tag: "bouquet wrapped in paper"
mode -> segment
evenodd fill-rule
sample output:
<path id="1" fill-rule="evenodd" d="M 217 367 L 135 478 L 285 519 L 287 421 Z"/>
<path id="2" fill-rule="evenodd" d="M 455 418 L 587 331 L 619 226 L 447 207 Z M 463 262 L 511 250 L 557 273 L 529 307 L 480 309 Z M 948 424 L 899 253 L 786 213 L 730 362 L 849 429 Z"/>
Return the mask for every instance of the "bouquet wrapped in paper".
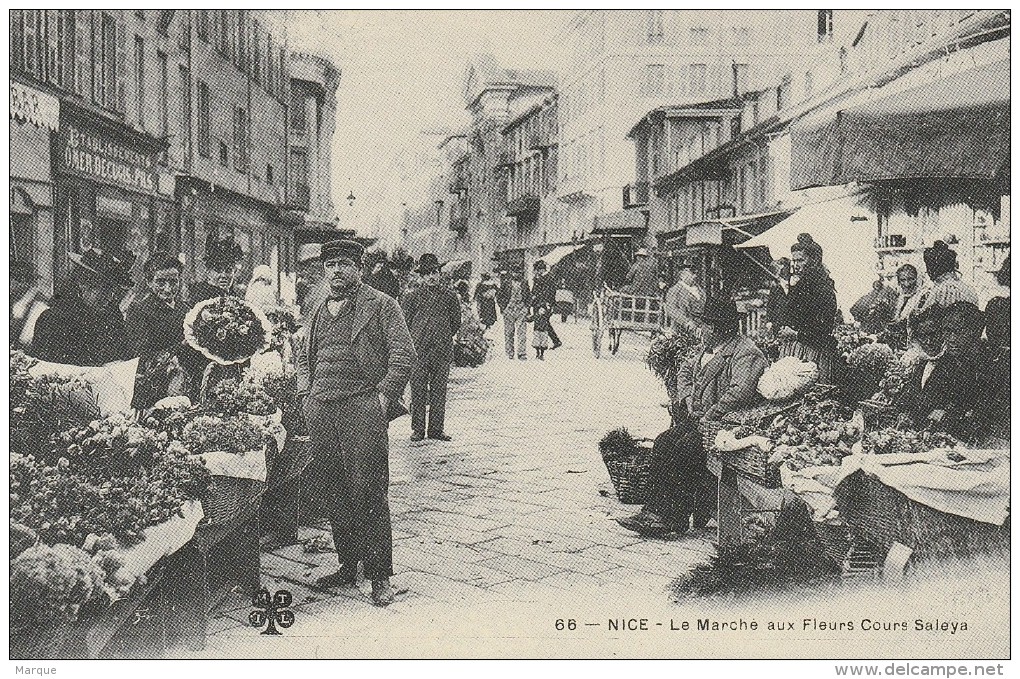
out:
<path id="1" fill-rule="evenodd" d="M 210 360 L 221 365 L 230 365 L 242 363 L 271 347 L 274 336 L 274 326 L 263 312 L 240 298 L 225 296 L 199 302 L 186 315 L 184 323 L 185 342 Z"/>
<path id="2" fill-rule="evenodd" d="M 816 363 L 804 361 L 792 356 L 780 359 L 766 369 L 759 381 L 758 390 L 763 397 L 770 401 L 778 401 L 788 399 L 805 392 L 818 381 L 818 371 Z"/>

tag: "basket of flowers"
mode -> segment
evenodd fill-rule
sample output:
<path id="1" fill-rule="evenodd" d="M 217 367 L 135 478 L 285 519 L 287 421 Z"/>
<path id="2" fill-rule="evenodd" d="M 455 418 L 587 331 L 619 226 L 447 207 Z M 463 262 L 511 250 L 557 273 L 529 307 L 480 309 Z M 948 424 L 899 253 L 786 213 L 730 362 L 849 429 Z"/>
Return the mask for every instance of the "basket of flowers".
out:
<path id="1" fill-rule="evenodd" d="M 212 415 L 200 415 L 186 426 L 183 433 L 183 442 L 194 456 L 200 456 L 212 471 L 212 483 L 201 498 L 205 518 L 209 524 L 227 524 L 257 509 L 267 486 L 266 451 L 267 443 L 260 427 L 242 415 L 223 417 Z"/>
<path id="2" fill-rule="evenodd" d="M 212 362 L 222 365 L 232 365 L 245 362 L 271 346 L 275 335 L 275 327 L 262 311 L 243 300 L 232 296 L 210 298 L 198 303 L 187 314 L 184 321 L 185 342 Z"/>
<path id="3" fill-rule="evenodd" d="M 599 443 L 599 450 L 619 499 L 622 504 L 643 504 L 651 466 L 651 440 L 633 437 L 625 427 L 607 433 Z"/>

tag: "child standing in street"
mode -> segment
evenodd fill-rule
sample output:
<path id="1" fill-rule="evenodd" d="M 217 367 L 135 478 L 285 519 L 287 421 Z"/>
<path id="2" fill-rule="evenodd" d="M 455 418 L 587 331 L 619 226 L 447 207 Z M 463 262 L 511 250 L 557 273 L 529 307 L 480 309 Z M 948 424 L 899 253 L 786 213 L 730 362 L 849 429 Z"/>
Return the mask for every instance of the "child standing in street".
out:
<path id="1" fill-rule="evenodd" d="M 550 328 L 550 310 L 546 307 L 541 307 L 535 310 L 533 329 L 533 347 L 536 351 L 536 358 L 539 360 L 544 360 L 545 351 L 550 348 L 552 344 L 549 332 Z"/>

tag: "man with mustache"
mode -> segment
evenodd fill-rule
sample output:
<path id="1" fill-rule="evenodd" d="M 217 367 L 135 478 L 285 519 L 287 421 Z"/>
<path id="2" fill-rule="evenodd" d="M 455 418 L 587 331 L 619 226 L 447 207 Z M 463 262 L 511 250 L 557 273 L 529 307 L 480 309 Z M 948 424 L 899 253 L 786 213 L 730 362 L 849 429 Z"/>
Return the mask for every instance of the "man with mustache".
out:
<path id="1" fill-rule="evenodd" d="M 417 358 L 402 311 L 394 299 L 361 282 L 363 247 L 355 241 L 339 240 L 323 244 L 321 258 L 330 295 L 311 312 L 303 349 L 298 359 L 298 391 L 311 440 L 314 462 L 332 529 L 340 567 L 338 571 L 317 581 L 321 587 L 354 587 L 359 561 L 363 563 L 365 577 L 372 582 L 372 601 L 381 607 L 391 604 L 394 598 L 389 579 L 392 574 L 392 534 L 388 498 L 388 422 L 408 411 L 399 403 Z"/>

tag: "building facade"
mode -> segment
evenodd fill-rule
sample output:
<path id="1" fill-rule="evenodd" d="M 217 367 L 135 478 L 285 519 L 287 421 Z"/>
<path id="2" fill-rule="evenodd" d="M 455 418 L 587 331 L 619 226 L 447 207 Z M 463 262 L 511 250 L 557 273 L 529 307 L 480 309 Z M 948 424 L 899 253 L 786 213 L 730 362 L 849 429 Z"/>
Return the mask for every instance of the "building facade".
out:
<path id="1" fill-rule="evenodd" d="M 285 32 L 269 13 L 237 10 L 15 10 L 11 13 L 11 109 L 12 249 L 38 272 L 49 291 L 68 272 L 68 255 L 91 247 L 132 251 L 137 257 L 135 276 L 141 289 L 141 265 L 156 248 L 180 252 L 188 281 L 205 277 L 202 260 L 207 236 L 234 237 L 244 252 L 242 280 L 256 264 L 270 264 L 284 293 L 293 288 L 294 226 L 282 214 L 292 206 L 305 210 L 289 187 L 288 153 L 291 63 Z"/>
<path id="2" fill-rule="evenodd" d="M 736 11 L 642 10 L 620 11 L 597 10 L 578 12 L 563 36 L 569 52 L 561 80 L 559 189 L 560 199 L 568 205 L 567 219 L 570 231 L 625 232 L 641 236 L 648 219 L 643 213 L 646 187 L 634 181 L 634 151 L 626 136 L 636 120 L 659 106 L 691 105 L 741 96 L 775 80 L 798 56 L 831 39 L 831 23 L 823 25 L 815 11 Z"/>
<path id="3" fill-rule="evenodd" d="M 1004 63 L 1008 47 L 1008 21 L 1001 12 L 882 11 L 836 18 L 835 39 L 818 45 L 813 59 L 795 63 L 771 85 L 737 97 L 694 106 L 681 104 L 653 109 L 639 119 L 630 132 L 636 149 L 635 172 L 639 186 L 647 180 L 649 224 L 667 264 L 696 263 L 707 280 L 725 268 L 706 257 L 728 257 L 733 264 L 729 287 L 739 287 L 739 273 L 766 267 L 770 256 L 782 256 L 800 231 L 811 231 L 826 247 L 826 261 L 836 281 L 840 306 L 845 310 L 880 277 L 890 284 L 899 265 L 912 262 L 923 273 L 922 250 L 939 238 L 956 245 L 963 276 L 987 298 L 995 291 L 990 277 L 1009 251 L 1008 124 Z M 769 247 L 757 266 L 741 252 L 745 244 Z"/>

